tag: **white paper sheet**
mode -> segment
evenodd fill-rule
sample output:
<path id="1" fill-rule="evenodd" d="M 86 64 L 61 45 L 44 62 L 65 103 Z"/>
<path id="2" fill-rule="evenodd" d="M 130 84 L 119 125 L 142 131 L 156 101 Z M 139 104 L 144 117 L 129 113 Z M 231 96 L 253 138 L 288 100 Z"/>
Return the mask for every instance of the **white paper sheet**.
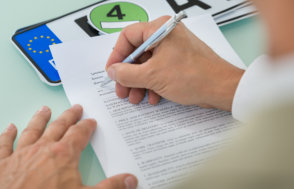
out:
<path id="1" fill-rule="evenodd" d="M 84 119 L 89 117 L 97 119 L 99 125 L 91 140 L 93 148 L 99 159 L 107 177 L 122 173 L 133 173 L 139 178 L 139 189 L 156 188 L 164 188 L 181 180 L 193 169 L 199 165 L 223 143 L 232 129 L 237 127 L 229 112 L 214 110 L 202 109 L 196 106 L 183 106 L 163 100 L 156 106 L 149 105 L 146 99 L 139 105 L 132 105 L 125 99 L 117 98 L 114 91 L 114 82 L 105 88 L 99 87 L 105 76 L 104 67 L 119 34 L 114 34 L 95 38 L 69 42 L 53 46 L 51 48 L 67 96 L 72 104 L 81 104 L 84 108 Z M 227 42 L 214 22 L 211 16 L 202 16 L 188 19 L 183 22 L 201 39 L 205 42 L 222 57 L 237 66 L 244 67 L 242 62 Z"/>

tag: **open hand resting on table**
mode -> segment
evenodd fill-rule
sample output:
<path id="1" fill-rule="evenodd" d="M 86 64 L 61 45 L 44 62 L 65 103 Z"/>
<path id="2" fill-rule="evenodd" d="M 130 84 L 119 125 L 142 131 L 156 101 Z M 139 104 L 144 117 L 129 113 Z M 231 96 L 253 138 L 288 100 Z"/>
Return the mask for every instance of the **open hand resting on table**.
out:
<path id="1" fill-rule="evenodd" d="M 33 116 L 26 129 L 21 135 L 19 139 L 18 144 L 15 151 L 13 151 L 13 144 L 17 134 L 17 130 L 14 125 L 10 125 L 5 132 L 0 135 L 0 188 L 7 189 L 92 189 L 136 189 L 137 181 L 134 176 L 127 174 L 119 175 L 105 180 L 93 187 L 83 186 L 78 169 L 78 165 L 81 152 L 86 146 L 90 138 L 96 127 L 96 120 L 85 120 L 79 121 L 82 114 L 82 106 L 76 105 L 66 111 L 45 130 L 47 124 L 51 115 L 49 108 L 44 107 Z"/>
<path id="2" fill-rule="evenodd" d="M 116 89 L 117 95 L 121 98 L 129 97 L 130 102 L 136 104 L 140 102 L 145 96 L 145 90 L 148 89 L 148 98 L 150 104 L 156 104 L 160 101 L 160 96 L 175 102 L 186 105 L 198 105 L 202 107 L 208 107 L 217 108 L 230 111 L 235 91 L 242 76 L 244 71 L 230 64 L 221 58 L 212 50 L 191 32 L 181 23 L 153 50 L 145 53 L 137 60 L 137 64 L 115 64 L 119 63 L 130 54 L 139 46 L 163 24 L 170 18 L 166 16 L 149 23 L 140 23 L 129 26 L 123 30 L 109 59 L 106 67 L 109 77 L 117 82 Z"/>

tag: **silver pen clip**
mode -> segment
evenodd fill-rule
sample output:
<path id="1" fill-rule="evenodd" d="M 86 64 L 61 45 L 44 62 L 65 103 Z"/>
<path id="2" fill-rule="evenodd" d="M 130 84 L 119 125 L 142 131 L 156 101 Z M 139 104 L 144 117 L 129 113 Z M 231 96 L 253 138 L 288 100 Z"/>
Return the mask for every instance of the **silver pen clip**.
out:
<path id="1" fill-rule="evenodd" d="M 183 18 L 187 17 L 186 13 L 184 12 L 186 11 L 182 11 L 180 12 L 174 16 L 166 23 L 167 27 L 167 28 L 164 33 L 155 40 L 154 41 L 153 43 L 148 46 L 145 50 L 145 52 L 150 50 L 156 47 L 162 39 L 166 37 L 166 36 L 172 32 L 172 31 L 176 26 Z"/>

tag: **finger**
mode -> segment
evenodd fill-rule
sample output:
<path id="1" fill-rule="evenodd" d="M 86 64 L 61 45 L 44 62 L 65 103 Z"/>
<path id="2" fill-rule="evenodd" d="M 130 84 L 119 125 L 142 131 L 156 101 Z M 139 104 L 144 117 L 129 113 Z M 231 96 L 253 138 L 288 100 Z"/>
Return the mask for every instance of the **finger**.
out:
<path id="1" fill-rule="evenodd" d="M 134 88 L 130 90 L 129 98 L 129 102 L 133 104 L 138 104 L 143 100 L 145 96 L 145 91 L 147 90 L 143 89 Z"/>
<path id="2" fill-rule="evenodd" d="M 116 85 L 116 93 L 119 98 L 123 98 L 123 99 L 128 97 L 130 92 L 130 89 L 126 87 L 124 87 L 118 83 Z M 152 56 L 151 51 L 150 53 L 149 51 L 145 53 L 137 60 L 141 63 L 145 62 Z"/>
<path id="3" fill-rule="evenodd" d="M 123 99 L 128 97 L 129 96 L 130 88 L 124 87 L 118 83 L 116 83 L 116 93 L 118 97 Z"/>
<path id="4" fill-rule="evenodd" d="M 152 73 L 151 69 L 147 66 L 150 64 L 148 60 L 147 63 L 143 64 L 121 64 L 123 63 L 118 64 L 114 64 L 110 67 L 108 69 L 108 75 L 111 79 L 115 81 L 124 87 L 137 88 L 146 88 L 149 78 Z"/>
<path id="5" fill-rule="evenodd" d="M 97 186 L 92 187 L 92 189 L 136 189 L 138 184 L 136 177 L 129 174 L 122 174 L 120 175 L 114 176 L 103 181 L 96 185 Z"/>
<path id="6" fill-rule="evenodd" d="M 107 62 L 106 69 L 110 66 L 115 63 L 121 62 L 122 61 L 134 51 L 136 47 L 143 43 L 143 32 L 147 30 L 148 24 L 146 23 L 138 23 L 125 28 L 121 33 L 113 50 Z"/>
<path id="7" fill-rule="evenodd" d="M 53 121 L 45 132 L 43 137 L 47 140 L 57 141 L 61 139 L 68 129 L 71 126 L 77 123 L 81 118 L 83 110 L 81 106 L 79 105 L 74 105 L 74 106 L 67 110 L 60 116 L 56 119 L 58 120 Z"/>
<path id="8" fill-rule="evenodd" d="M 87 119 L 79 122 L 68 130 L 65 134 L 63 138 L 62 137 L 61 142 L 64 142 L 70 145 L 75 152 L 75 154 L 79 155 L 89 142 L 91 136 L 96 128 L 97 124 L 97 123 L 95 120 L 91 119 Z"/>
<path id="9" fill-rule="evenodd" d="M 17 130 L 15 126 L 16 125 L 10 124 L 6 130 L 5 131 L 5 132 L 0 135 L 0 159 L 3 159 L 9 156 L 13 153 L 13 145 L 17 134 Z"/>
<path id="10" fill-rule="evenodd" d="M 44 106 L 38 111 L 37 111 L 28 124 L 27 128 L 23 131 L 18 141 L 17 148 L 16 150 L 20 149 L 35 143 L 42 135 L 51 116 L 51 111 L 48 107 Z"/>
<path id="11" fill-rule="evenodd" d="M 121 62 L 128 56 L 138 47 L 145 41 L 164 23 L 171 17 L 168 16 L 163 16 L 151 22 L 147 23 L 142 23 L 134 24 L 125 28 L 121 33 L 118 39 L 114 49 L 108 60 L 106 67 L 107 71 L 109 67 L 110 66 L 115 63 Z"/>
<path id="12" fill-rule="evenodd" d="M 161 98 L 158 94 L 151 90 L 148 90 L 148 100 L 149 104 L 154 105 L 158 104 Z"/>

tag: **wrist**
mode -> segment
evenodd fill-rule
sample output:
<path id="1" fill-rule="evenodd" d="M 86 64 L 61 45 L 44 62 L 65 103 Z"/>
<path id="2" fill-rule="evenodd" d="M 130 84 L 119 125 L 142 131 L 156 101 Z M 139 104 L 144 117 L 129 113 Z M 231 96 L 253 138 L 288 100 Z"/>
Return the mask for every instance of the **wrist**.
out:
<path id="1" fill-rule="evenodd" d="M 219 109 L 232 112 L 232 106 L 234 97 L 240 81 L 245 71 L 230 64 L 226 62 L 225 63 L 227 64 L 226 69 L 222 69 L 221 73 L 219 75 L 219 79 L 216 83 L 217 86 L 214 87 L 214 92 L 211 94 L 213 95 L 211 99 L 215 99 L 214 100 L 211 105 L 216 108 Z"/>

